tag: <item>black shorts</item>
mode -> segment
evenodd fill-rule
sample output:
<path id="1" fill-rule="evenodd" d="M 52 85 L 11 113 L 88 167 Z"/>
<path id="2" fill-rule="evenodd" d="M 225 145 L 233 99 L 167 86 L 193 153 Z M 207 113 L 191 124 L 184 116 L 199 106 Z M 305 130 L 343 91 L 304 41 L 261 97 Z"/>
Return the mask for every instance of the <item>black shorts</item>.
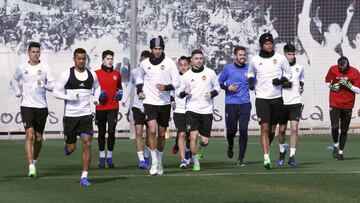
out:
<path id="1" fill-rule="evenodd" d="M 33 127 L 35 132 L 42 133 L 44 132 L 46 121 L 48 114 L 48 109 L 46 108 L 39 108 L 25 107 L 21 106 L 20 108 L 21 112 L 22 121 L 25 128 L 26 129 Z"/>
<path id="2" fill-rule="evenodd" d="M 282 109 L 281 110 L 280 120 L 280 124 L 285 124 L 289 121 L 299 121 L 301 117 L 302 108 L 302 104 L 293 104 L 289 105 L 283 105 Z"/>
<path id="3" fill-rule="evenodd" d="M 270 99 L 266 99 L 256 98 L 255 103 L 257 116 L 258 118 L 259 124 L 266 123 L 270 123 L 271 125 L 279 123 L 281 111 L 283 105 L 283 101 L 282 97 L 278 97 L 280 98 Z"/>
<path id="4" fill-rule="evenodd" d="M 177 129 L 178 134 L 180 132 L 186 132 L 187 130 L 186 121 L 186 117 L 185 113 L 174 113 L 173 116 L 174 123 Z"/>
<path id="5" fill-rule="evenodd" d="M 76 143 L 77 137 L 78 136 L 82 136 L 82 134 L 93 136 L 93 115 L 85 115 L 87 116 L 73 117 L 65 117 L 63 118 L 64 136 L 65 141 L 67 144 L 71 144 Z"/>
<path id="6" fill-rule="evenodd" d="M 145 113 L 144 112 L 140 112 L 142 111 L 138 108 L 134 107 L 132 107 L 133 117 L 134 121 L 134 125 L 147 125 L 145 117 Z"/>
<path id="7" fill-rule="evenodd" d="M 144 104 L 144 108 L 146 117 L 146 121 L 156 120 L 159 126 L 164 127 L 168 127 L 169 123 L 171 109 L 171 105 L 170 104 L 168 105 L 158 106 L 156 105 Z"/>
<path id="8" fill-rule="evenodd" d="M 199 131 L 199 134 L 205 137 L 210 137 L 211 133 L 212 123 L 213 118 L 213 114 L 200 114 L 189 111 L 187 111 L 186 114 L 186 120 L 189 132 L 190 131 Z"/>

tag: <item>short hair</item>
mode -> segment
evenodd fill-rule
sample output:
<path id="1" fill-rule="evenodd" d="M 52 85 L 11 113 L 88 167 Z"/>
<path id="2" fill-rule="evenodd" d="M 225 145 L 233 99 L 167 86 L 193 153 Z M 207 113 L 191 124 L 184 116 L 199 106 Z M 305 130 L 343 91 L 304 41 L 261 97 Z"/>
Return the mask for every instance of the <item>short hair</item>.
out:
<path id="1" fill-rule="evenodd" d="M 114 52 L 110 50 L 106 50 L 102 52 L 102 59 L 105 59 L 107 57 L 105 56 L 112 55 L 110 56 L 114 57 Z"/>
<path id="2" fill-rule="evenodd" d="M 348 67 L 349 66 L 350 66 L 348 58 L 345 56 L 343 56 L 339 58 L 338 61 L 338 66 L 344 66 L 346 63 Z"/>
<path id="3" fill-rule="evenodd" d="M 191 62 L 190 57 L 185 56 L 181 56 L 178 60 L 178 64 L 181 60 L 186 60 L 190 65 Z"/>
<path id="4" fill-rule="evenodd" d="M 294 45 L 289 43 L 285 45 L 283 49 L 284 51 L 284 53 L 291 52 L 295 52 L 295 50 L 296 50 Z"/>
<path id="5" fill-rule="evenodd" d="M 74 58 L 76 54 L 86 54 L 86 51 L 82 48 L 78 48 L 76 50 L 75 48 L 74 54 Z"/>
<path id="6" fill-rule="evenodd" d="M 246 53 L 246 48 L 242 46 L 236 46 L 234 49 L 234 54 L 236 55 L 239 50 L 245 51 Z"/>
<path id="7" fill-rule="evenodd" d="M 141 53 L 140 57 L 149 58 L 151 53 L 151 52 L 147 50 L 143 50 Z"/>
<path id="8" fill-rule="evenodd" d="M 28 46 L 28 50 L 29 52 L 32 47 L 39 48 L 39 50 L 41 46 L 40 43 L 36 42 L 30 42 Z"/>
<path id="9" fill-rule="evenodd" d="M 199 54 L 203 55 L 203 53 L 200 49 L 196 49 L 192 51 L 191 56 L 192 57 L 197 54 Z"/>

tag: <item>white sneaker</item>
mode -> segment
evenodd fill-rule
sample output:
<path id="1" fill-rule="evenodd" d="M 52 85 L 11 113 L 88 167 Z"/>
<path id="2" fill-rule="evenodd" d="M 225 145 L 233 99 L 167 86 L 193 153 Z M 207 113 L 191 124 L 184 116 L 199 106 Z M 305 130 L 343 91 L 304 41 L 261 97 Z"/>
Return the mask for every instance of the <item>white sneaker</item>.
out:
<path id="1" fill-rule="evenodd" d="M 157 165 L 157 174 L 159 175 L 163 175 L 164 171 L 163 167 L 161 162 L 160 161 Z"/>
<path id="2" fill-rule="evenodd" d="M 152 163 L 151 167 L 149 171 L 150 175 L 156 175 L 158 172 L 158 166 L 157 162 L 152 162 Z"/>

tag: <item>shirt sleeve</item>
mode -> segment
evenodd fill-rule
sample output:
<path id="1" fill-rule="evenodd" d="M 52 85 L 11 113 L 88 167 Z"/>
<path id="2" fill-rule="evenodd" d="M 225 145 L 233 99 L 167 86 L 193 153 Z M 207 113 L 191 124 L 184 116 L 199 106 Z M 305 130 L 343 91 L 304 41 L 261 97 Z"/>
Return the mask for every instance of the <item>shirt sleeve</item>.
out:
<path id="1" fill-rule="evenodd" d="M 304 69 L 303 66 L 300 74 L 300 76 L 299 81 L 303 83 L 304 83 Z"/>
<path id="2" fill-rule="evenodd" d="M 51 92 L 53 91 L 55 84 L 55 79 L 49 67 L 47 70 L 46 81 L 43 88 Z"/>
<path id="3" fill-rule="evenodd" d="M 255 65 L 253 61 L 254 60 L 251 60 L 248 68 L 247 77 L 250 78 L 255 78 L 255 74 L 256 70 Z"/>
<path id="4" fill-rule="evenodd" d="M 21 93 L 19 85 L 19 81 L 20 81 L 22 77 L 22 73 L 20 67 L 17 67 L 14 75 L 11 81 L 11 84 L 14 90 L 16 95 L 20 95 Z"/>
<path id="5" fill-rule="evenodd" d="M 137 71 L 136 78 L 136 85 L 142 84 L 144 83 L 144 79 L 146 72 L 145 74 L 144 68 L 142 64 L 142 62 L 139 66 L 139 70 Z"/>
<path id="6" fill-rule="evenodd" d="M 76 100 L 78 99 L 76 94 L 67 94 L 65 91 L 65 86 L 68 80 L 70 75 L 70 71 L 68 70 L 64 72 L 63 72 L 60 77 L 58 81 L 55 84 L 53 91 L 53 96 L 58 99 L 65 100 Z"/>
<path id="7" fill-rule="evenodd" d="M 117 89 L 121 89 L 122 90 L 123 89 L 122 86 L 121 74 L 119 70 L 118 73 L 118 75 L 119 79 L 117 85 Z"/>
<path id="8" fill-rule="evenodd" d="M 135 89 L 135 85 L 134 85 L 136 81 L 135 82 L 136 78 L 131 78 L 131 79 L 126 88 L 125 94 L 124 94 L 123 98 L 123 102 L 126 103 L 127 103 L 128 100 L 130 96 L 134 90 Z"/>
<path id="9" fill-rule="evenodd" d="M 181 98 L 180 95 L 183 91 L 184 92 L 187 86 L 186 77 L 186 72 L 185 75 L 183 75 L 180 81 L 179 91 L 177 91 L 178 93 L 176 96 L 180 98 Z"/>
<path id="10" fill-rule="evenodd" d="M 290 65 L 286 58 L 285 59 L 285 55 L 283 58 L 281 67 L 283 72 L 283 77 L 288 78 L 286 79 L 291 80 L 292 76 L 292 71 L 290 67 Z"/>
<path id="11" fill-rule="evenodd" d="M 98 104 L 99 102 L 99 98 L 101 91 L 100 85 L 98 79 L 97 74 L 95 72 L 91 71 L 92 74 L 94 79 L 93 86 L 94 94 L 93 92 L 94 98 L 94 102 L 95 100 Z"/>
<path id="12" fill-rule="evenodd" d="M 219 85 L 222 87 L 224 87 L 223 90 L 225 87 L 226 86 L 225 83 L 226 81 L 228 76 L 228 72 L 226 67 L 225 66 L 223 70 L 222 70 L 218 79 Z"/>
<path id="13" fill-rule="evenodd" d="M 213 71 L 212 72 L 212 82 L 213 90 L 217 91 L 219 93 L 221 89 L 219 83 L 216 73 Z"/>
<path id="14" fill-rule="evenodd" d="M 325 78 L 325 83 L 331 83 L 333 79 L 332 72 L 331 73 L 331 68 L 330 68 Z"/>
<path id="15" fill-rule="evenodd" d="M 180 86 L 179 75 L 178 70 L 176 66 L 175 62 L 173 62 L 173 65 L 170 71 L 172 83 L 171 81 L 172 86 L 173 84 L 174 89 L 180 88 L 178 87 Z"/>

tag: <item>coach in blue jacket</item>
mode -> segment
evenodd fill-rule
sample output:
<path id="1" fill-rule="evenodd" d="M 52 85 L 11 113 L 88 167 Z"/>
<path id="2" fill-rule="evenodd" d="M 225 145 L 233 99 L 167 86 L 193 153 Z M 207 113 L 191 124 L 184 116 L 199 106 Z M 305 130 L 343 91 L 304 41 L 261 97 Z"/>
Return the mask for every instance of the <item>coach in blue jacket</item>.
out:
<path id="1" fill-rule="evenodd" d="M 248 135 L 248 126 L 250 117 L 251 107 L 248 78 L 247 78 L 246 74 L 248 70 L 248 66 L 246 63 L 246 48 L 239 46 L 234 49 L 235 62 L 230 64 L 225 65 L 219 77 L 219 81 L 221 88 L 225 90 L 226 94 L 225 101 L 226 104 L 225 109 L 225 123 L 226 121 L 228 147 L 227 154 L 229 158 L 232 158 L 234 153 L 233 150 L 234 138 L 236 134 L 239 124 L 239 158 L 237 164 L 239 166 L 245 166 L 244 162 L 244 158 L 247 145 Z"/>

